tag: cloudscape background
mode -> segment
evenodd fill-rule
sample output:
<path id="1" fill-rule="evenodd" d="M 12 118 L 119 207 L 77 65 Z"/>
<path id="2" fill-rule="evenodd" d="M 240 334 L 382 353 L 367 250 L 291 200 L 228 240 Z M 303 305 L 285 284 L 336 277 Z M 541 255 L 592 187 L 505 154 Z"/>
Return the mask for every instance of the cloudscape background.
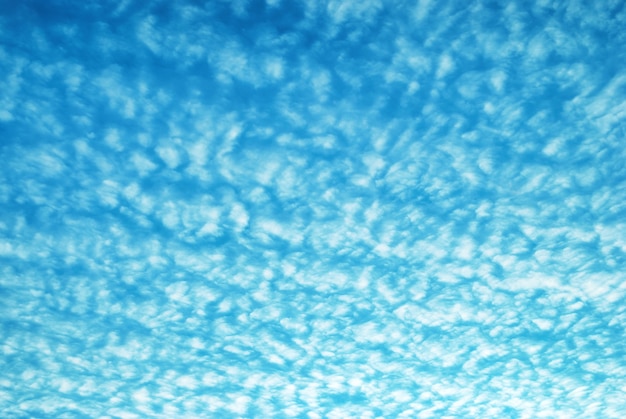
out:
<path id="1" fill-rule="evenodd" d="M 623 418 L 626 412 L 626 8 L 623 1 L 307 1 L 24 1 L 0 3 L 0 412 L 1 417 L 204 418 L 300 417 L 305 418 Z"/>

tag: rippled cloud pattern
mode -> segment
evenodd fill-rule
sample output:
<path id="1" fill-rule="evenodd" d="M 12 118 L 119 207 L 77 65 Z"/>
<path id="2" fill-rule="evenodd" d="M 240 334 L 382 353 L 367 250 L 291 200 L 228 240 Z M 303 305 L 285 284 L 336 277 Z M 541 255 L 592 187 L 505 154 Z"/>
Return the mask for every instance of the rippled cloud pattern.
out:
<path id="1" fill-rule="evenodd" d="M 626 12 L 624 1 L 358 0 L 98 1 L 25 0 L 0 3 L 0 382 L 0 417 L 114 418 L 623 418 L 626 413 Z"/>

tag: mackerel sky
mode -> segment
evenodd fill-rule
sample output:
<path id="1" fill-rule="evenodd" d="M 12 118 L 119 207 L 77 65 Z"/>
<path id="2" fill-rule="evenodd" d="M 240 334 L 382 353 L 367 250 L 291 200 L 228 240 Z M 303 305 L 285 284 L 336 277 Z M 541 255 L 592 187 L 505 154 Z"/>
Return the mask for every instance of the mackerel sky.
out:
<path id="1" fill-rule="evenodd" d="M 626 9 L 623 0 L 259 1 L 105 1 L 18 0 L 0 2 L 0 418 L 624 418 L 626 414 Z"/>

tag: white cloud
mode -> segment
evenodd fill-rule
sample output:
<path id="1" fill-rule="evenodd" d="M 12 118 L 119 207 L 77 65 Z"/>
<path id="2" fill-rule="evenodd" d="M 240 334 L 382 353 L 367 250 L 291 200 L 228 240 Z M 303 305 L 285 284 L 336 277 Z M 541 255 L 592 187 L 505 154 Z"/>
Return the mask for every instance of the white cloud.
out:
<path id="1" fill-rule="evenodd" d="M 166 164 L 169 168 L 174 169 L 181 164 L 181 156 L 179 151 L 173 147 L 165 146 L 159 146 L 156 150 L 159 156 Z"/>
<path id="2" fill-rule="evenodd" d="M 139 173 L 142 178 L 154 171 L 157 167 L 154 163 L 144 156 L 138 153 L 134 153 L 131 158 L 131 162 L 132 161 L 136 169 Z"/>
<path id="3" fill-rule="evenodd" d="M 443 78 L 454 70 L 455 64 L 453 59 L 450 55 L 446 54 L 439 59 L 439 65 L 437 70 L 436 77 L 439 79 Z"/>

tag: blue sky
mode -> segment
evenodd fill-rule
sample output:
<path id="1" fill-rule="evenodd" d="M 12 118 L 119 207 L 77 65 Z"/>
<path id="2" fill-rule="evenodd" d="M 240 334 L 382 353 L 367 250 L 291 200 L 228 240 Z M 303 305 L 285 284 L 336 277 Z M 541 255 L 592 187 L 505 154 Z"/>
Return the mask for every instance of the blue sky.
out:
<path id="1" fill-rule="evenodd" d="M 0 3 L 0 401 L 1 417 L 202 418 L 541 418 L 623 418 L 626 413 L 626 38 L 626 8 L 622 1 L 376 1 L 29 1 Z"/>

